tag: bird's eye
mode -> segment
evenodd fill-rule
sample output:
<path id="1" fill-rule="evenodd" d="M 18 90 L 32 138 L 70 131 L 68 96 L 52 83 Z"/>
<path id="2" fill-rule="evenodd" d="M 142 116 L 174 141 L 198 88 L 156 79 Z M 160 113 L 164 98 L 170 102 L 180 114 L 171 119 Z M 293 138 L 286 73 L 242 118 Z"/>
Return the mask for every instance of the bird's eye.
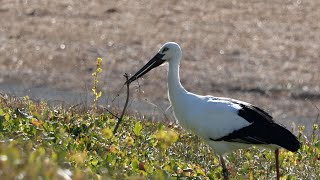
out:
<path id="1" fill-rule="evenodd" d="M 164 47 L 162 53 L 163 53 L 169 50 L 169 48 L 168 47 Z"/>

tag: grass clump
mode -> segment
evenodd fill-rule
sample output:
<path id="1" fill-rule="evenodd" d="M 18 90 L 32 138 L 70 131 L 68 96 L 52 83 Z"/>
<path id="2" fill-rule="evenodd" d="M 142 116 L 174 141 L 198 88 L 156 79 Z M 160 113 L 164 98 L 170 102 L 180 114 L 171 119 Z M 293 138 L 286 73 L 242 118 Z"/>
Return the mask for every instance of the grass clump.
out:
<path id="1" fill-rule="evenodd" d="M 14 98 L 2 95 L 0 101 L 0 175 L 5 179 L 14 179 L 18 178 L 35 179 L 39 178 L 52 179 L 58 179 L 64 177 L 69 177 L 73 179 L 159 179 L 175 179 L 179 178 L 206 179 L 221 179 L 221 168 L 217 157 L 215 157 L 211 149 L 197 137 L 184 131 L 174 124 L 142 120 L 126 116 L 117 136 L 113 136 L 112 131 L 116 123 L 116 119 L 112 115 L 98 110 L 94 113 L 86 112 L 78 112 L 73 109 L 51 108 L 44 102 L 33 102 L 27 98 Z M 283 179 L 320 179 L 320 145 L 318 125 L 314 124 L 310 137 L 306 135 L 302 126 L 299 130 L 298 138 L 304 144 L 297 154 L 282 150 L 280 154 L 281 171 Z M 248 150 L 239 150 L 229 155 L 226 159 L 233 179 L 269 179 L 275 177 L 275 165 L 272 151 L 253 148 Z"/>

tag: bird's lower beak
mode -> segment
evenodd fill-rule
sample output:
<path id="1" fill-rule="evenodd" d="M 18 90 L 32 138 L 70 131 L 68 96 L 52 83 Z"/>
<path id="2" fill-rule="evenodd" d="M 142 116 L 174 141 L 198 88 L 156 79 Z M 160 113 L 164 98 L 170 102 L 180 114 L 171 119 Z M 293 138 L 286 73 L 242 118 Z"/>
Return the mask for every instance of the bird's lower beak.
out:
<path id="1" fill-rule="evenodd" d="M 141 77 L 148 72 L 154 68 L 164 63 L 166 61 L 161 58 L 165 55 L 158 53 L 152 58 L 152 59 L 137 72 L 124 84 L 130 83 L 129 84 L 134 81 Z"/>

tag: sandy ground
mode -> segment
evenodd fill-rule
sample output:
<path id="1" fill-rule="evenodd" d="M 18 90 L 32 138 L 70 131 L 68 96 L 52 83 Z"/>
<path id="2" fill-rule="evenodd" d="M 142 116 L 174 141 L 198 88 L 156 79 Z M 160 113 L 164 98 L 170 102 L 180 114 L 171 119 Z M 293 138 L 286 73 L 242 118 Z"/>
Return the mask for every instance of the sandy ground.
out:
<path id="1" fill-rule="evenodd" d="M 139 1 L 71 0 L 0 0 L 0 92 L 7 92 L 20 95 L 31 93 L 34 88 L 43 88 L 51 99 L 57 98 L 66 94 L 70 98 L 79 99 L 78 92 L 89 93 L 92 86 L 91 74 L 94 70 L 96 57 L 103 56 L 103 70 L 99 87 L 105 93 L 113 97 L 124 82 L 123 73 L 133 73 L 155 54 L 162 43 L 169 41 L 179 42 L 183 50 L 183 59 L 180 72 L 183 84 L 187 89 L 196 93 L 230 97 L 249 102 L 262 107 L 279 121 L 289 126 L 292 120 L 301 124 L 308 125 L 314 122 L 319 111 L 313 105 L 320 107 L 320 44 L 320 0 L 288 0 L 284 1 L 272 0 L 268 1 L 256 0 L 179 1 L 165 0 L 150 1 L 144 0 Z M 157 69 L 140 81 L 140 90 L 135 92 L 133 103 L 140 101 L 153 103 L 164 107 L 168 104 L 166 88 L 166 67 Z M 37 92 L 33 97 L 42 97 L 41 92 Z M 51 89 L 59 94 L 50 93 Z"/>

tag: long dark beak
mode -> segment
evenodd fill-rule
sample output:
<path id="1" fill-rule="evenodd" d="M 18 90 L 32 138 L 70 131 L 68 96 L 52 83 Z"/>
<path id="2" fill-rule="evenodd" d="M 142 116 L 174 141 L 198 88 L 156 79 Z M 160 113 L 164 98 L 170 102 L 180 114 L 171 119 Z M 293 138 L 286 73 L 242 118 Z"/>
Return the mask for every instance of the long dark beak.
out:
<path id="1" fill-rule="evenodd" d="M 130 83 L 129 84 L 134 81 L 141 77 L 148 72 L 154 68 L 164 63 L 166 61 L 161 58 L 165 55 L 158 53 L 152 58 L 152 59 L 137 72 L 124 84 L 126 84 Z"/>

